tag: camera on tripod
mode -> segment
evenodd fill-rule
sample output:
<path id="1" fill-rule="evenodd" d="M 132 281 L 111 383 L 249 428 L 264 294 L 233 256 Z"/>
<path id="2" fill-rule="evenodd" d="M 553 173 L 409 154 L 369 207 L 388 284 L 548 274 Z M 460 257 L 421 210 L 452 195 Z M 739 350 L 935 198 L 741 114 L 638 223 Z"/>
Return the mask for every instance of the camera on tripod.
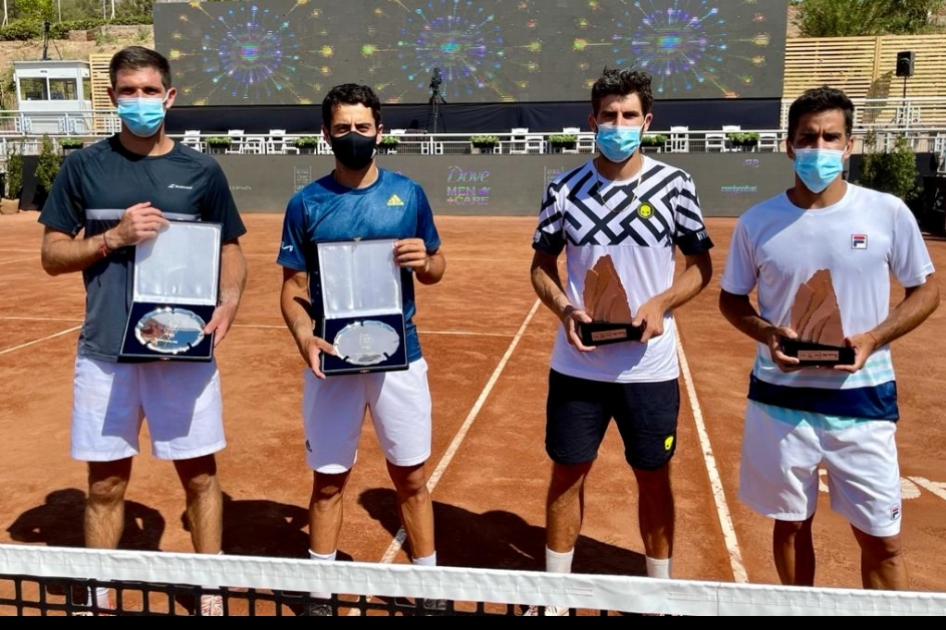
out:
<path id="1" fill-rule="evenodd" d="M 429 87 L 435 94 L 438 93 L 441 86 L 443 82 L 443 78 L 441 72 L 439 68 L 434 68 Z"/>

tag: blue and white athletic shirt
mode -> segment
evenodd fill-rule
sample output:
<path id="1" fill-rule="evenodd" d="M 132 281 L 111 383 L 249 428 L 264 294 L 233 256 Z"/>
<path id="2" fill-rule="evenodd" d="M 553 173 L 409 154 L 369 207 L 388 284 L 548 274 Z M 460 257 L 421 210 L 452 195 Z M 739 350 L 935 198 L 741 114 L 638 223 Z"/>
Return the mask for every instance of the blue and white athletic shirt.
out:
<path id="1" fill-rule="evenodd" d="M 823 209 L 803 210 L 792 204 L 785 193 L 756 205 L 740 217 L 734 232 L 720 286 L 729 293 L 746 296 L 757 287 L 760 317 L 778 326 L 790 326 L 792 306 L 799 286 L 820 269 L 830 270 L 841 314 L 843 330 L 847 337 L 870 331 L 889 316 L 891 273 L 906 289 L 923 284 L 934 268 L 913 214 L 899 198 L 847 183 L 847 192 L 839 202 Z M 751 377 L 749 398 L 760 403 L 835 416 L 896 421 L 899 417 L 894 371 L 888 346 L 875 350 L 862 370 L 854 374 L 832 370 L 811 368 L 785 374 L 775 365 L 765 344 L 757 344 L 757 354 Z"/>
<path id="2" fill-rule="evenodd" d="M 676 247 L 685 255 L 695 255 L 713 248 L 704 224 L 693 178 L 680 169 L 644 156 L 639 183 L 637 175 L 627 180 L 611 181 L 599 176 L 592 161 L 560 176 L 548 185 L 532 247 L 537 251 L 555 256 L 565 250 L 567 266 L 566 295 L 573 305 L 582 305 L 586 274 L 603 255 L 610 255 L 627 294 L 631 313 L 636 314 L 645 301 L 671 288 L 674 279 Z M 676 333 L 671 312 L 664 317 L 664 333 L 643 344 L 632 342 L 601 346 L 584 354 L 569 344 L 563 326 L 559 326 L 551 361 L 552 369 L 567 376 L 605 382 L 660 382 L 678 378 L 679 372 L 676 350 Z"/>
<path id="3" fill-rule="evenodd" d="M 85 238 L 95 237 L 117 225 L 128 207 L 147 201 L 172 221 L 203 221 L 221 223 L 223 242 L 235 239 L 247 232 L 234 202 L 226 176 L 214 158 L 177 143 L 169 153 L 157 156 L 142 156 L 126 151 L 117 135 L 67 155 L 40 214 L 39 222 L 55 230 L 75 235 L 82 231 Z M 112 363 L 118 360 L 132 298 L 135 247 L 124 247 L 95 262 L 82 272 L 87 294 L 85 319 L 78 342 L 78 355 Z M 139 362 L 151 359 L 135 359 Z"/>
<path id="4" fill-rule="evenodd" d="M 288 269 L 308 272 L 310 297 L 315 318 L 321 320 L 323 313 L 317 244 L 323 242 L 389 238 L 403 239 L 418 238 L 423 239 L 428 255 L 440 249 L 441 241 L 434 222 L 432 209 L 421 186 L 409 178 L 385 169 L 379 169 L 378 180 L 366 188 L 352 189 L 339 185 L 331 174 L 309 184 L 290 199 L 284 220 L 282 242 L 276 263 Z M 402 268 L 402 302 L 407 328 L 407 345 L 408 361 L 412 362 L 421 358 L 422 354 L 413 318 L 416 311 L 412 269 Z"/>

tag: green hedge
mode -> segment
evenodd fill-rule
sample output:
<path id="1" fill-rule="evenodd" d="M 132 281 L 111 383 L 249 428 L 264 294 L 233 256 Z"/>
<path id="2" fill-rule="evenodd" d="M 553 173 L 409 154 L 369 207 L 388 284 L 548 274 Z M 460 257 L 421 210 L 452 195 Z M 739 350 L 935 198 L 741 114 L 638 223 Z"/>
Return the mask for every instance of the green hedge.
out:
<path id="1" fill-rule="evenodd" d="M 151 25 L 153 20 L 151 15 L 121 17 L 110 21 L 99 19 L 90 19 L 70 21 L 59 23 L 52 23 L 50 27 L 50 39 L 67 39 L 70 31 L 77 30 L 91 30 L 107 24 L 114 25 Z M 43 22 L 39 20 L 13 20 L 5 27 L 0 28 L 0 41 L 25 41 L 43 38 Z"/>

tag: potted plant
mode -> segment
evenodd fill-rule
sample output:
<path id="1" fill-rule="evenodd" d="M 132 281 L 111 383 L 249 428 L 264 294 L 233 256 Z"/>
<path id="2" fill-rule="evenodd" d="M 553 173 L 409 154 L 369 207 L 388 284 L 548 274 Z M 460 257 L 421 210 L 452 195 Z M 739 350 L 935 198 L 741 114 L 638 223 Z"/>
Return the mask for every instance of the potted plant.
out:
<path id="1" fill-rule="evenodd" d="M 23 178 L 23 165 L 22 146 L 18 146 L 20 143 L 10 141 L 7 145 L 7 150 L 5 166 L 5 177 L 3 194 L 0 203 L 0 214 L 15 214 L 19 212 L 19 200 Z"/>
<path id="2" fill-rule="evenodd" d="M 37 163 L 36 172 L 37 185 L 36 206 L 41 210 L 52 187 L 62 162 L 62 157 L 48 134 L 44 134 L 42 140 L 42 145 Z"/>
<path id="3" fill-rule="evenodd" d="M 657 134 L 647 134 L 642 137 L 641 141 L 642 151 L 645 152 L 662 152 L 668 140 L 667 135 Z"/>
<path id="4" fill-rule="evenodd" d="M 553 151 L 560 152 L 564 150 L 574 150 L 577 146 L 577 135 L 573 134 L 557 134 L 549 136 L 549 141 Z"/>
<path id="5" fill-rule="evenodd" d="M 380 153 L 385 154 L 397 154 L 397 148 L 400 142 L 400 138 L 392 135 L 384 135 L 378 148 Z"/>
<path id="6" fill-rule="evenodd" d="M 726 135 L 732 148 L 749 148 L 754 147 L 758 144 L 759 138 L 759 134 L 755 132 L 732 132 Z"/>
<path id="7" fill-rule="evenodd" d="M 470 141 L 474 150 L 473 153 L 491 152 L 495 150 L 499 143 L 499 137 L 494 135 L 478 135 L 470 137 Z"/>
<path id="8" fill-rule="evenodd" d="M 83 140 L 79 138 L 68 137 L 59 139 L 59 144 L 62 150 L 62 155 L 65 156 L 72 152 L 83 148 L 84 144 Z"/>
<path id="9" fill-rule="evenodd" d="M 206 138 L 206 144 L 208 153 L 213 154 L 224 154 L 228 150 L 229 150 L 232 144 L 232 139 L 228 136 L 215 136 Z"/>
<path id="10" fill-rule="evenodd" d="M 318 137 L 308 136 L 302 136 L 294 140 L 293 145 L 299 149 L 300 154 L 314 154 L 319 143 Z"/>

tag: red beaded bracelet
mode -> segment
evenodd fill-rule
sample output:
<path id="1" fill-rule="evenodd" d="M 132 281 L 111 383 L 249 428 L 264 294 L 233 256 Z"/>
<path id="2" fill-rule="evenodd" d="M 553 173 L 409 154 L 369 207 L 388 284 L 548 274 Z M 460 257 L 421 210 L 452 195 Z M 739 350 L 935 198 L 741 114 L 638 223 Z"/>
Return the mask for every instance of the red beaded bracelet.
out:
<path id="1" fill-rule="evenodd" d="M 100 245 L 99 250 L 103 258 L 107 257 L 113 251 L 110 247 L 107 242 L 106 234 L 103 231 L 102 236 L 102 241 Z"/>

